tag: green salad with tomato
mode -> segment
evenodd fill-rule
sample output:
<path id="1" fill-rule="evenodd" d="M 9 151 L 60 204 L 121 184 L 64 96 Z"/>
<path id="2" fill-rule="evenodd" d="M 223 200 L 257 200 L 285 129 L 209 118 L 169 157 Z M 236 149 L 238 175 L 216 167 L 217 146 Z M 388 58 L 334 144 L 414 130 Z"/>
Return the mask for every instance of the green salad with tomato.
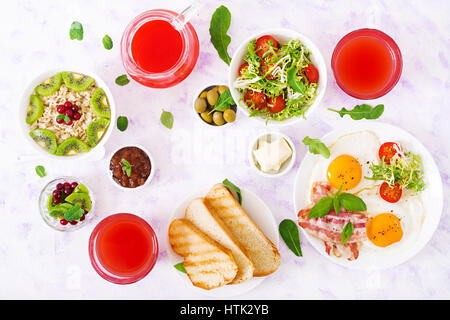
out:
<path id="1" fill-rule="evenodd" d="M 241 99 L 247 107 L 251 116 L 259 116 L 268 120 L 284 121 L 293 117 L 305 117 L 306 112 L 312 104 L 317 94 L 319 75 L 318 70 L 311 61 L 311 52 L 297 39 L 291 40 L 283 45 L 270 35 L 265 35 L 251 41 L 248 45 L 248 52 L 244 58 L 245 63 L 240 66 L 238 76 L 233 85 L 241 94 Z"/>

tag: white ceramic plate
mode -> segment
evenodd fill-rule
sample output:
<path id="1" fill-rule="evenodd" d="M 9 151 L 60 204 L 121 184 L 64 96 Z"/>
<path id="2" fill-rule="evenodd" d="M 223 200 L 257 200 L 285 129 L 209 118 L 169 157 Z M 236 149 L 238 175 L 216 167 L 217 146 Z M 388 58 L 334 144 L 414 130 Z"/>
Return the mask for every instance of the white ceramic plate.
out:
<path id="1" fill-rule="evenodd" d="M 243 59 L 248 51 L 248 43 L 254 39 L 264 35 L 271 35 L 282 44 L 284 44 L 293 39 L 299 39 L 308 49 L 311 53 L 311 59 L 314 65 L 318 68 L 319 74 L 319 83 L 315 100 L 305 113 L 306 119 L 311 113 L 320 103 L 324 95 L 327 83 L 327 73 L 325 61 L 317 46 L 307 37 L 295 31 L 284 29 L 267 29 L 252 35 L 242 42 L 233 55 L 229 70 L 229 85 L 230 91 L 234 100 L 239 106 L 242 111 L 248 116 L 250 114 L 246 106 L 243 101 L 240 101 L 241 93 L 236 89 L 233 86 L 234 81 L 236 80 L 239 68 L 244 61 Z M 269 119 L 267 126 L 285 126 L 293 124 L 304 119 L 300 117 L 295 117 L 282 121 L 277 121 Z M 266 119 L 259 117 L 251 117 L 262 124 L 266 125 Z"/>
<path id="2" fill-rule="evenodd" d="M 241 188 L 242 200 L 242 207 L 260 229 L 277 248 L 279 244 L 279 238 L 277 225 L 271 211 L 263 201 L 255 194 L 245 189 Z M 183 258 L 175 253 L 172 249 L 167 236 L 168 232 L 166 232 L 166 242 L 168 249 L 168 257 L 170 266 L 173 268 L 173 272 L 177 274 L 186 285 L 199 293 L 218 298 L 224 298 L 242 294 L 251 290 L 261 283 L 267 277 L 255 277 L 241 284 L 226 285 L 217 289 L 206 290 L 193 286 L 187 275 L 177 270 L 173 265 L 182 262 Z M 177 208 L 171 216 L 170 222 L 178 218 L 184 218 L 186 209 L 191 200 L 200 197 L 206 196 L 210 188 L 206 188 L 193 194 L 184 200 Z"/>
<path id="3" fill-rule="evenodd" d="M 309 235 L 302 229 L 304 235 L 314 247 L 317 250 L 324 256 L 335 263 L 351 268 L 371 270 L 384 269 L 396 266 L 410 259 L 422 249 L 423 249 L 432 236 L 438 225 L 443 208 L 443 190 L 441 178 L 437 167 L 431 155 L 423 145 L 413 136 L 404 130 L 388 124 L 377 122 L 368 122 L 364 121 L 345 128 L 338 129 L 331 132 L 322 137 L 321 141 L 328 145 L 332 143 L 339 137 L 348 133 L 366 130 L 374 132 L 379 138 L 381 143 L 389 141 L 398 142 L 408 150 L 418 154 L 421 156 L 424 168 L 424 177 L 426 186 L 425 190 L 421 192 L 422 200 L 426 211 L 425 218 L 419 238 L 414 246 L 398 255 L 382 257 L 366 252 L 360 252 L 359 258 L 351 262 L 346 259 L 329 256 L 325 251 L 324 245 L 322 241 Z M 299 168 L 295 179 L 294 188 L 294 205 L 296 214 L 307 205 L 307 186 L 313 164 L 319 155 L 315 155 L 307 153 L 302 162 Z"/>

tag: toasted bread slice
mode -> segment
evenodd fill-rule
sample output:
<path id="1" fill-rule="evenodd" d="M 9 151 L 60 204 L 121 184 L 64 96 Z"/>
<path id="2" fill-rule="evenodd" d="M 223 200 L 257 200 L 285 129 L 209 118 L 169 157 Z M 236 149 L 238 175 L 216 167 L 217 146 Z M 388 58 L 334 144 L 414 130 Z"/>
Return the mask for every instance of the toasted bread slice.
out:
<path id="1" fill-rule="evenodd" d="M 281 262 L 280 254 L 275 246 L 263 233 L 246 213 L 224 184 L 216 184 L 209 192 L 205 198 L 208 204 L 212 206 L 217 214 L 235 237 L 247 251 L 254 265 L 254 276 L 265 276 L 272 273 L 277 270 Z"/>
<path id="2" fill-rule="evenodd" d="M 253 277 L 254 266 L 246 251 L 221 220 L 214 211 L 214 210 L 203 198 L 198 198 L 191 201 L 186 210 L 185 218 L 189 220 L 205 234 L 231 251 L 234 259 L 238 267 L 238 273 L 231 283 L 234 284 L 242 283 Z"/>
<path id="3" fill-rule="evenodd" d="M 195 287 L 196 286 L 208 290 L 222 286 L 232 281 L 238 272 L 238 268 L 229 249 L 228 249 L 211 239 L 203 233 L 189 221 L 186 219 L 176 219 L 169 225 L 169 241 L 172 248 L 176 253 L 184 257 L 184 267 L 189 278 Z"/>

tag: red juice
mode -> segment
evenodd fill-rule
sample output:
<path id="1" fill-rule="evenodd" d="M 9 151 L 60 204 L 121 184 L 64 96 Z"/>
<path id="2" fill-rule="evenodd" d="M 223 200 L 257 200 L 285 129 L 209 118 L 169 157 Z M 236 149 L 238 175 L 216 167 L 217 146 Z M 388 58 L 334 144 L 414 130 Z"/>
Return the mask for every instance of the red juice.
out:
<path id="1" fill-rule="evenodd" d="M 132 55 L 137 65 L 146 71 L 152 73 L 159 73 L 164 72 L 172 68 L 179 60 L 183 50 L 183 40 L 181 34 L 169 22 L 162 20 L 152 20 L 145 23 L 138 29 L 133 37 L 131 44 L 131 49 Z"/>

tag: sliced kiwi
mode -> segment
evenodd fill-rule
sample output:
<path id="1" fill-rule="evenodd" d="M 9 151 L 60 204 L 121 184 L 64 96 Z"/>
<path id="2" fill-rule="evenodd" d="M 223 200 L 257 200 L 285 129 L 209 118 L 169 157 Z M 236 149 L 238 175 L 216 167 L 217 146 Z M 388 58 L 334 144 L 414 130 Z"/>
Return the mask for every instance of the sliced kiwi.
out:
<path id="1" fill-rule="evenodd" d="M 73 204 L 67 203 L 62 203 L 55 206 L 50 210 L 49 211 L 49 215 L 58 219 L 63 219 L 66 211 L 73 207 Z"/>
<path id="2" fill-rule="evenodd" d="M 74 205 L 78 204 L 83 209 L 87 211 L 90 211 L 92 204 L 90 197 L 87 193 L 77 193 L 73 192 L 68 196 L 64 200 Z"/>
<path id="3" fill-rule="evenodd" d="M 57 150 L 57 141 L 56 136 L 51 130 L 38 128 L 34 130 L 29 133 L 32 139 L 37 143 L 43 148 L 47 150 L 50 154 L 55 154 Z"/>
<path id="4" fill-rule="evenodd" d="M 26 119 L 26 123 L 31 125 L 41 117 L 44 111 L 44 107 L 43 102 L 39 96 L 35 95 L 31 95 L 30 98 L 30 102 L 27 111 Z"/>
<path id="5" fill-rule="evenodd" d="M 95 147 L 101 139 L 104 133 L 107 129 L 110 123 L 110 120 L 103 118 L 100 119 L 92 121 L 89 125 L 86 133 L 88 142 L 89 143 L 91 147 Z"/>
<path id="6" fill-rule="evenodd" d="M 89 193 L 89 192 L 86 186 L 82 185 L 84 184 L 79 184 L 74 190 L 73 192 L 76 193 Z"/>
<path id="7" fill-rule="evenodd" d="M 48 201 L 47 202 L 47 208 L 49 212 L 56 206 L 53 202 L 54 198 L 52 194 L 49 197 Z"/>
<path id="8" fill-rule="evenodd" d="M 75 137 L 70 137 L 63 141 L 58 147 L 56 151 L 56 155 L 60 156 L 73 155 L 80 153 L 87 152 L 89 151 L 89 147 L 86 143 L 79 139 Z"/>
<path id="9" fill-rule="evenodd" d="M 107 118 L 109 119 L 111 116 L 111 112 L 107 99 L 106 95 L 103 89 L 99 88 L 97 88 L 94 92 L 91 98 L 90 103 L 92 110 L 98 117 Z"/>
<path id="10" fill-rule="evenodd" d="M 56 75 L 48 79 L 36 87 L 35 90 L 36 93 L 41 96 L 49 96 L 55 93 L 60 87 L 63 81 L 61 73 L 57 73 Z"/>
<path id="11" fill-rule="evenodd" d="M 84 91 L 88 89 L 90 86 L 94 84 L 95 80 L 92 78 L 85 75 L 80 74 L 71 72 L 62 72 L 62 78 L 66 86 L 70 89 L 76 92 Z"/>

